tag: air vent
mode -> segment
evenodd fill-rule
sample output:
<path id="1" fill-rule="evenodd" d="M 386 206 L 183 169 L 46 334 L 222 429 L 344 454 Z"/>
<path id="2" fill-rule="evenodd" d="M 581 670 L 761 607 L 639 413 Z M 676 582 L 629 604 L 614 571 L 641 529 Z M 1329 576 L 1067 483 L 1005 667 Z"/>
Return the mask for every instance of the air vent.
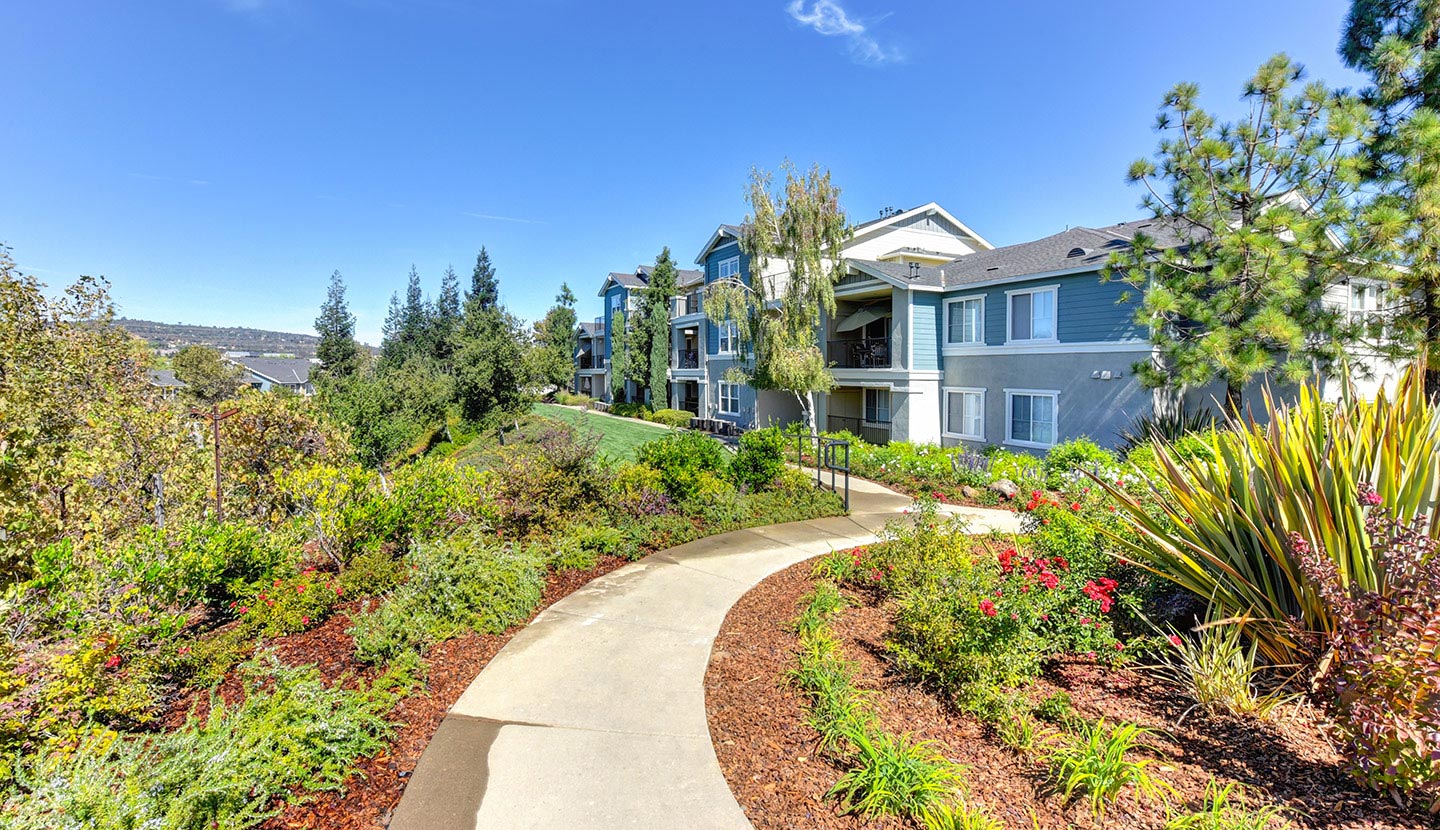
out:
<path id="1" fill-rule="evenodd" d="M 1090 253 L 1088 249 L 1081 247 L 1076 247 L 1071 249 L 1067 254 L 1067 258 L 1072 258 L 1084 256 Z"/>
<path id="2" fill-rule="evenodd" d="M 991 266 L 986 268 L 987 272 L 991 271 L 995 271 L 999 270 L 999 266 Z"/>

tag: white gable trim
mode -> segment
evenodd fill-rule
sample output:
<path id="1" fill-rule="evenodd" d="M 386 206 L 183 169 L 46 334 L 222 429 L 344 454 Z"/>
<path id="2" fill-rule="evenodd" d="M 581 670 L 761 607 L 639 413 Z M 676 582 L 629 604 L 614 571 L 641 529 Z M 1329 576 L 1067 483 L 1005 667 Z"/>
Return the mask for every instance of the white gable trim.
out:
<path id="1" fill-rule="evenodd" d="M 867 226 L 853 237 L 852 241 L 870 236 L 902 220 L 921 215 L 926 215 L 933 212 L 957 227 L 966 235 L 977 243 L 979 248 L 985 250 L 993 250 L 994 246 L 938 204 L 933 201 L 910 210 L 895 214 L 880 221 Z"/>

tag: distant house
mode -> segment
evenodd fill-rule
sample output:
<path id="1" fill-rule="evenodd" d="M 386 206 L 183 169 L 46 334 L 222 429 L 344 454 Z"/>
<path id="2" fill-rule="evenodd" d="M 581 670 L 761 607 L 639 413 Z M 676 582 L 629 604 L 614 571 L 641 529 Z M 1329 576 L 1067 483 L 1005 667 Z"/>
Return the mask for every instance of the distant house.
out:
<path id="1" fill-rule="evenodd" d="M 290 358 L 256 357 L 232 354 L 226 356 L 226 360 L 243 368 L 242 383 L 251 388 L 264 392 L 282 389 L 307 397 L 314 394 L 311 372 L 315 362 L 304 358 Z M 171 369 L 149 370 L 149 385 L 159 388 L 166 399 L 173 398 L 186 384 L 175 376 Z"/>
<path id="2" fill-rule="evenodd" d="M 246 371 L 245 382 L 252 388 L 262 391 L 271 391 L 277 388 L 282 388 L 295 393 L 307 396 L 314 394 L 314 389 L 311 379 L 311 371 L 314 364 L 311 360 L 303 358 L 280 358 L 240 356 L 231 359 Z"/>

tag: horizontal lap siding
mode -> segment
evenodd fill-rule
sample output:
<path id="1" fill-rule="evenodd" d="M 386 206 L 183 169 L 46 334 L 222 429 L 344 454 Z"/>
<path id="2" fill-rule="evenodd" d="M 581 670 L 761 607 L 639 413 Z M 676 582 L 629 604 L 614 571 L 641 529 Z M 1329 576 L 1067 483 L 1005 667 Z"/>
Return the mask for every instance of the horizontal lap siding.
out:
<path id="1" fill-rule="evenodd" d="M 1054 285 L 1059 285 L 1057 296 L 1058 334 L 1061 342 L 1089 342 L 1143 339 L 1146 333 L 1133 322 L 1135 302 L 1118 303 L 1128 287 L 1119 282 L 1101 283 L 1098 272 L 1015 282 L 978 290 L 967 290 L 962 286 L 947 292 L 946 297 L 985 295 L 985 336 L 987 345 L 1000 345 L 1006 343 L 1008 320 L 1008 292 Z"/>
<path id="2" fill-rule="evenodd" d="M 913 333 L 911 335 L 913 347 L 913 364 L 909 368 L 922 371 L 932 371 L 940 369 L 941 317 L 941 296 L 931 293 L 911 292 Z M 905 296 L 897 292 L 898 297 Z"/>

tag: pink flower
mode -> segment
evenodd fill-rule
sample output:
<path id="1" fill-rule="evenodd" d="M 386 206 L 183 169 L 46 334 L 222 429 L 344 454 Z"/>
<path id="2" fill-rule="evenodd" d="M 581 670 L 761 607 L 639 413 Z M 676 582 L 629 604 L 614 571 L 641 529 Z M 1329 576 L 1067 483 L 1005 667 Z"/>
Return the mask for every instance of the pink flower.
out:
<path id="1" fill-rule="evenodd" d="M 116 668 L 122 663 L 121 657 L 117 654 L 109 656 L 105 663 L 105 668 Z"/>
<path id="2" fill-rule="evenodd" d="M 302 585 L 297 585 L 297 594 L 303 594 L 305 591 L 305 587 L 302 583 Z"/>
<path id="3" fill-rule="evenodd" d="M 302 625 L 308 626 L 310 623 L 310 618 L 307 616 L 302 616 L 301 621 Z"/>
<path id="4" fill-rule="evenodd" d="M 1118 651 L 1123 650 L 1124 646 L 1123 642 L 1116 642 L 1113 647 Z"/>
<path id="5" fill-rule="evenodd" d="M 1070 506 L 1070 510 L 1078 512 L 1081 508 L 1080 502 L 1072 502 Z"/>
<path id="6" fill-rule="evenodd" d="M 980 611 L 987 616 L 992 617 L 996 616 L 997 610 L 993 602 L 990 599 L 980 600 L 979 607 Z"/>
<path id="7" fill-rule="evenodd" d="M 1171 644 L 1177 648 L 1182 646 L 1183 642 L 1181 638 L 1177 635 L 1171 634 L 1173 635 L 1169 635 L 1168 639 Z"/>

